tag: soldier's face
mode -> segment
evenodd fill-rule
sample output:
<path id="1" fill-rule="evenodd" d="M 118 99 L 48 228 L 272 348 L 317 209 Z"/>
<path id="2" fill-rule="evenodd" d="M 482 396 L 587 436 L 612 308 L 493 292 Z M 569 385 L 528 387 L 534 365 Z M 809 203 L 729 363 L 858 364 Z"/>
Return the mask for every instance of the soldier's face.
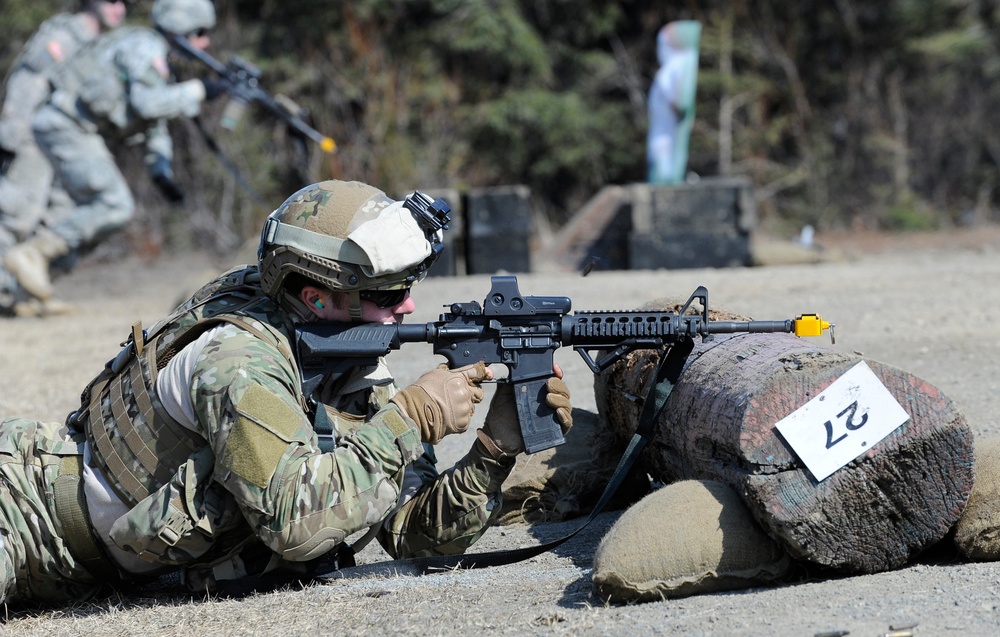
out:
<path id="1" fill-rule="evenodd" d="M 349 306 L 349 299 L 345 293 L 335 298 L 327 291 L 311 286 L 305 286 L 302 291 L 300 298 L 319 319 L 336 322 L 352 322 Z M 361 321 L 373 323 L 402 323 L 406 315 L 415 312 L 415 303 L 408 291 L 404 298 L 394 305 L 387 307 L 381 307 L 373 301 L 361 299 Z"/>
<path id="2" fill-rule="evenodd" d="M 126 14 L 126 5 L 124 0 L 102 0 L 95 5 L 96 12 L 101 25 L 106 29 L 112 29 L 121 25 L 125 18 Z"/>
<path id="3" fill-rule="evenodd" d="M 199 50 L 203 50 L 207 49 L 210 43 L 210 34 L 208 29 L 200 29 L 187 35 L 188 43 L 193 47 Z"/>

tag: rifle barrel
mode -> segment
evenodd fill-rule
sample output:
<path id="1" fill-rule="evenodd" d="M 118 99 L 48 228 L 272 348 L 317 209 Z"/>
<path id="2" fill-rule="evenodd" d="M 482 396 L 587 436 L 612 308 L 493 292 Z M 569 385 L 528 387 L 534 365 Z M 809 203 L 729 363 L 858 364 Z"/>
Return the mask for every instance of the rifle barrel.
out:
<path id="1" fill-rule="evenodd" d="M 747 333 L 770 333 L 785 332 L 789 333 L 794 331 L 794 322 L 791 320 L 774 320 L 770 321 L 711 321 L 703 324 L 703 333 L 710 334 Z"/>

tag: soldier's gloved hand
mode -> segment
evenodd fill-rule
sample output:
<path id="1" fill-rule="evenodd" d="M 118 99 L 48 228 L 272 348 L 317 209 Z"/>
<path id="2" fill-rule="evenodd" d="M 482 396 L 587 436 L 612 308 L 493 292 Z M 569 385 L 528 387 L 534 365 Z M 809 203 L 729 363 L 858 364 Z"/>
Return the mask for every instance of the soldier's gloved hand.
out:
<path id="1" fill-rule="evenodd" d="M 484 426 L 477 433 L 479 439 L 493 458 L 498 460 L 507 457 L 514 456 L 525 451 L 524 443 L 521 433 L 512 383 L 502 383 L 498 385 L 486 416 Z M 569 389 L 561 378 L 562 373 L 556 365 L 557 375 L 547 380 L 545 399 L 547 405 L 555 411 L 555 415 L 564 435 L 568 433 L 572 426 L 572 409 Z"/>
<path id="2" fill-rule="evenodd" d="M 483 390 L 479 383 L 492 377 L 492 371 L 482 361 L 475 364 L 451 370 L 444 365 L 424 374 L 413 384 L 397 393 L 391 400 L 402 409 L 405 415 L 416 422 L 420 430 L 422 442 L 436 444 L 447 434 L 464 432 L 469 426 L 475 407 L 483 398 Z"/>

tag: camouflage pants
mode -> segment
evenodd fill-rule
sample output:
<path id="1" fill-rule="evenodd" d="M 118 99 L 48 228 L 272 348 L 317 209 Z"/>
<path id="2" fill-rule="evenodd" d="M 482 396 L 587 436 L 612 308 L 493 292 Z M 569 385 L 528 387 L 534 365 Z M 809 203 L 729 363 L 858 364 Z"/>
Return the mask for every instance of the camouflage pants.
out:
<path id="1" fill-rule="evenodd" d="M 66 439 L 67 428 L 59 423 L 44 423 L 21 419 L 8 419 L 0 423 L 0 574 L 0 602 L 7 603 L 31 600 L 47 602 L 84 600 L 100 589 L 100 583 L 84 569 L 70 552 L 64 539 L 66 529 L 57 516 L 55 485 L 61 474 L 64 459 L 80 456 L 83 447 L 77 442 Z"/>
<path id="2" fill-rule="evenodd" d="M 54 174 L 50 162 L 33 141 L 19 147 L 9 167 L 0 182 L 0 249 L 25 240 L 39 224 L 45 215 Z"/>
<path id="3" fill-rule="evenodd" d="M 50 197 L 62 202 L 67 194 L 74 207 L 71 213 L 47 225 L 73 249 L 90 247 L 124 226 L 134 214 L 134 200 L 127 183 L 100 133 L 87 131 L 52 105 L 41 107 L 33 119 L 33 129 L 39 146 L 52 163 L 57 178 Z"/>
<path id="4" fill-rule="evenodd" d="M 49 161 L 33 143 L 30 151 L 19 151 L 7 172 L 0 181 L 0 255 L 14 245 L 28 239 L 39 226 L 51 227 L 70 216 L 74 209 L 74 204 L 68 193 L 54 181 L 54 171 Z"/>

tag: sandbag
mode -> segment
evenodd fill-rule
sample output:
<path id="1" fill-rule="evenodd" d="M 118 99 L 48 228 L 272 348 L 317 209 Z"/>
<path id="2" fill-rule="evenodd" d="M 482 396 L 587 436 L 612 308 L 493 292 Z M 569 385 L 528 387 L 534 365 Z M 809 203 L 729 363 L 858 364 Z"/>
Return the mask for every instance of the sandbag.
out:
<path id="1" fill-rule="evenodd" d="M 759 527 L 736 492 L 730 487 L 720 482 L 706 480 L 690 480 L 673 483 L 651 493 L 625 512 L 602 539 L 594 558 L 593 581 L 596 595 L 613 602 L 653 601 L 716 591 L 739 589 L 776 581 L 789 571 L 792 564 L 788 554 Z"/>
<path id="2" fill-rule="evenodd" d="M 993 561 L 1000 560 L 1000 438 L 981 438 L 976 440 L 974 466 L 975 478 L 968 504 L 955 526 L 954 541 L 960 553 L 969 560 L 980 561 Z"/>

